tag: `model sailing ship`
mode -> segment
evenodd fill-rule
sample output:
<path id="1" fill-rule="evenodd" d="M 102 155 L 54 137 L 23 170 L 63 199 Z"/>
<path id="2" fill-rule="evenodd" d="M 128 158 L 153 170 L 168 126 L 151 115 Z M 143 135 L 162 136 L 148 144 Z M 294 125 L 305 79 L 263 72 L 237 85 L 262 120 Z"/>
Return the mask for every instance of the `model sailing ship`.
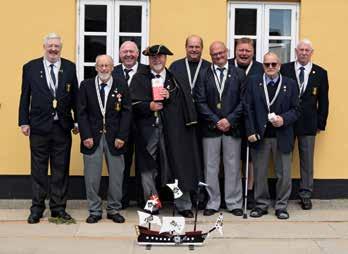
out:
<path id="1" fill-rule="evenodd" d="M 222 213 L 219 215 L 215 224 L 209 231 L 205 232 L 196 229 L 198 209 L 198 204 L 196 207 L 194 222 L 194 227 L 193 231 L 184 231 L 185 225 L 185 218 L 180 216 L 165 216 L 161 218 L 158 216 L 152 214 L 154 208 L 158 208 L 160 205 L 160 201 L 154 197 L 148 200 L 144 209 L 146 212 L 138 211 L 139 221 L 139 225 L 136 225 L 136 232 L 138 236 L 137 241 L 139 245 L 144 245 L 148 246 L 155 245 L 186 245 L 192 247 L 198 245 L 202 245 L 208 235 L 216 229 L 222 234 L 223 218 Z M 182 193 L 178 186 L 178 182 L 176 179 L 174 184 L 166 184 L 173 191 L 174 199 L 181 197 Z M 198 183 L 198 194 L 201 188 L 206 185 L 203 183 Z M 151 227 L 156 225 L 161 228 L 158 230 L 151 229 Z M 175 206 L 172 211 L 175 212 Z"/>

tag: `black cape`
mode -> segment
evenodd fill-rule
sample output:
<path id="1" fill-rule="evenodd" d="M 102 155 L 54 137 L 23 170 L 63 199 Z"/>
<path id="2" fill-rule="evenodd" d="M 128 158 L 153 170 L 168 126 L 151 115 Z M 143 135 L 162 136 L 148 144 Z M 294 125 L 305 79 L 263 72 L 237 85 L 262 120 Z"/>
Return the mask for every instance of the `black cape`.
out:
<path id="1" fill-rule="evenodd" d="M 134 115 L 134 119 L 137 126 L 137 139 L 136 150 L 138 162 L 140 170 L 150 170 L 157 167 L 161 176 L 161 184 L 164 185 L 178 179 L 179 187 L 182 191 L 196 191 L 198 182 L 201 180 L 201 170 L 202 166 L 200 161 L 198 144 L 196 138 L 197 115 L 191 94 L 188 89 L 183 89 L 180 84 L 170 72 L 166 69 L 166 80 L 164 86 L 170 93 L 170 98 L 164 102 L 164 107 L 159 114 L 159 125 L 156 125 L 156 119 L 154 112 L 150 111 L 149 105 L 152 100 L 152 88 L 151 81 L 153 77 L 149 67 L 147 69 L 134 75 L 130 89 L 133 103 Z"/>

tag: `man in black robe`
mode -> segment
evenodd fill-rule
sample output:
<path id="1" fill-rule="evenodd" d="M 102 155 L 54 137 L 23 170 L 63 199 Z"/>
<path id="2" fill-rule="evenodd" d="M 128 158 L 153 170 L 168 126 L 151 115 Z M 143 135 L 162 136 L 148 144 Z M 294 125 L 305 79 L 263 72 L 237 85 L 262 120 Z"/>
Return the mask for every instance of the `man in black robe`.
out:
<path id="1" fill-rule="evenodd" d="M 130 89 L 133 103 L 134 117 L 137 131 L 136 146 L 136 153 L 144 191 L 144 197 L 146 201 L 151 195 L 158 195 L 156 187 L 156 177 L 160 175 L 160 180 L 161 186 L 178 180 L 178 187 L 183 191 L 184 195 L 180 198 L 175 200 L 176 207 L 180 214 L 184 215 L 184 210 L 191 210 L 192 204 L 190 198 L 190 192 L 195 191 L 200 177 L 200 171 L 201 167 L 199 157 L 197 140 L 194 127 L 197 123 L 196 113 L 191 94 L 188 90 L 183 88 L 173 75 L 165 67 L 167 55 L 173 55 L 164 45 L 155 45 L 146 49 L 143 54 L 149 56 L 149 61 L 150 65 L 146 71 L 136 73 L 133 78 Z M 152 87 L 155 82 L 163 84 L 163 88 L 160 88 L 159 95 L 163 97 L 163 100 L 154 100 Z"/>

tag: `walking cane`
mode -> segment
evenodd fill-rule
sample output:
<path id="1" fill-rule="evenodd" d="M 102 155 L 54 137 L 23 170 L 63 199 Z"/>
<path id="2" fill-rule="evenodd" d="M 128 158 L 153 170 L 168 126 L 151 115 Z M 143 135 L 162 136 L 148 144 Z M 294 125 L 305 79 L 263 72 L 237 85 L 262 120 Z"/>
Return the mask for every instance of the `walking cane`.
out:
<path id="1" fill-rule="evenodd" d="M 248 181 L 249 163 L 249 144 L 247 140 L 246 158 L 245 178 L 245 183 L 244 200 L 244 206 L 243 219 L 247 219 L 248 218 L 247 213 L 247 205 L 248 187 Z"/>

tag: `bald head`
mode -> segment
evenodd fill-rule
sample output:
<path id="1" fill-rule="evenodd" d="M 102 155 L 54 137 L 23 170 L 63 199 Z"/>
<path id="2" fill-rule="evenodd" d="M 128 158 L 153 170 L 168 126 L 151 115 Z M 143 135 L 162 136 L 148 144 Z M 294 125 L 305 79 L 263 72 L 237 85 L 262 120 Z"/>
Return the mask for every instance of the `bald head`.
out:
<path id="1" fill-rule="evenodd" d="M 119 56 L 122 64 L 128 69 L 132 68 L 136 63 L 139 56 L 139 50 L 135 42 L 131 41 L 126 41 L 122 43 L 119 52 Z"/>
<path id="2" fill-rule="evenodd" d="M 214 64 L 220 66 L 218 67 L 223 67 L 227 62 L 227 56 L 228 50 L 223 42 L 219 41 L 214 41 L 210 46 L 209 48 L 212 61 Z"/>

